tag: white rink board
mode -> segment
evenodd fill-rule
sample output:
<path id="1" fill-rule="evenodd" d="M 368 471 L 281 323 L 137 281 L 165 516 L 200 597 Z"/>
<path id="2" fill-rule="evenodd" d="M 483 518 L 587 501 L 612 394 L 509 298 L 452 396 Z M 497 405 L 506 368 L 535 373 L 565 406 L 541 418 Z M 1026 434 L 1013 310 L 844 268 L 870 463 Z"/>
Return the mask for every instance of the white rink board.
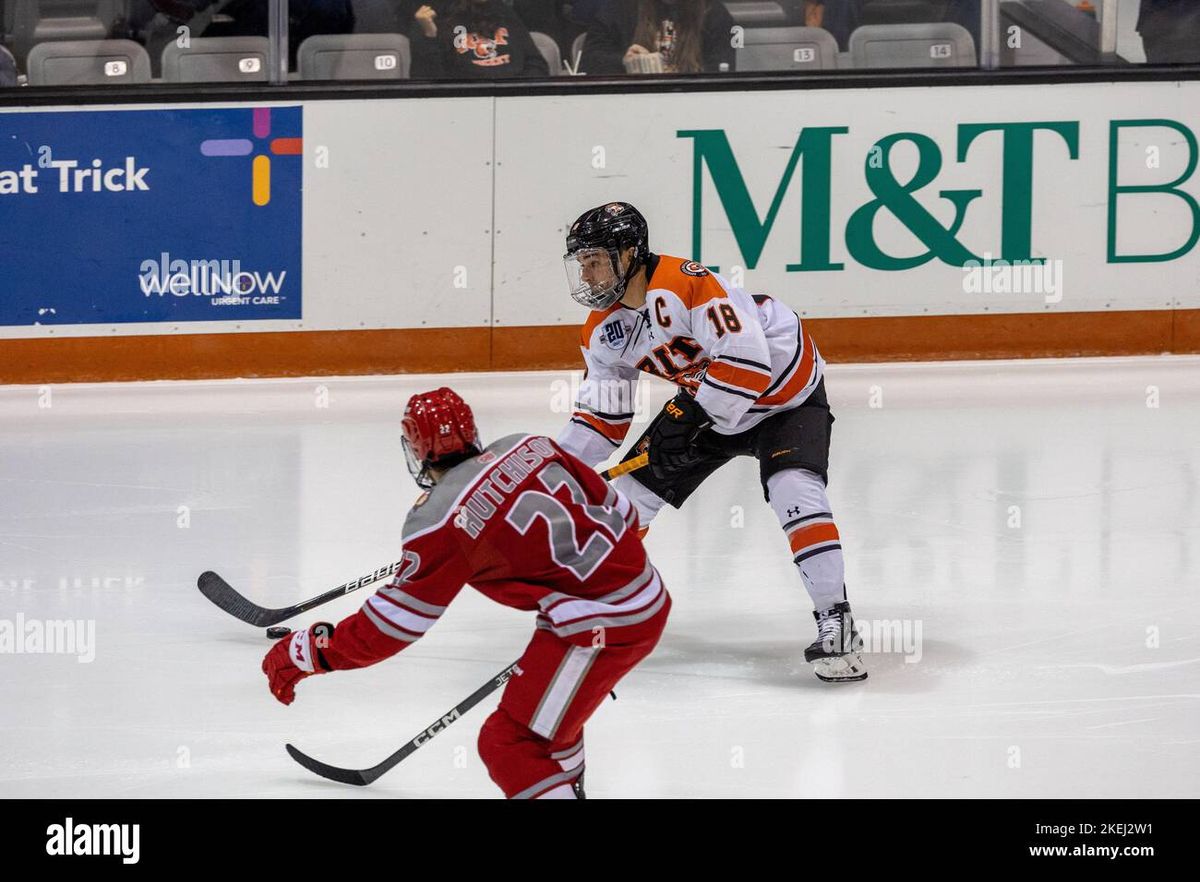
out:
<path id="1" fill-rule="evenodd" d="M 771 293 L 808 317 L 837 317 L 1200 308 L 1200 246 L 1167 262 L 1108 262 L 1110 135 L 1115 120 L 1171 120 L 1187 132 L 1160 126 L 1125 129 L 1118 139 L 1116 179 L 1122 185 L 1163 185 L 1181 176 L 1200 150 L 1200 82 L 1144 83 L 732 92 L 539 97 L 387 99 L 304 102 L 303 320 L 297 321 L 193 322 L 0 328 L 0 338 L 212 332 L 549 325 L 581 322 L 583 313 L 567 296 L 561 258 L 566 227 L 583 209 L 618 198 L 636 203 L 650 219 L 652 248 L 714 264 L 750 290 Z M 850 220 L 876 197 L 867 183 L 866 166 L 878 141 L 905 133 L 924 139 L 932 180 L 912 194 L 914 217 L 926 211 L 943 229 L 953 224 L 954 206 L 941 192 L 974 191 L 954 239 L 972 255 L 1001 257 L 1005 237 L 1027 228 L 1031 256 L 1061 263 L 1056 291 L 1013 294 L 968 292 L 962 268 L 936 259 L 899 271 L 865 266 L 863 236 L 847 237 Z M 1200 220 L 1177 194 L 1120 195 L 1117 254 L 1167 253 L 1183 246 Z M 729 146 L 753 216 L 737 225 L 743 236 L 766 217 L 778 191 L 778 210 L 754 268 L 736 236 L 708 161 L 702 165 L 696 207 L 696 140 L 680 131 L 719 132 Z M 1016 208 L 1019 186 L 1006 196 L 1002 132 L 980 133 L 958 161 L 964 125 L 1051 123 L 1063 125 L 1079 146 L 1075 160 L 1062 134 L 1041 129 L 1033 136 L 1029 224 Z M 914 257 L 934 249 L 884 207 L 870 226 L 870 241 L 890 257 Z M 806 150 L 784 188 L 784 171 L 802 132 L 841 127 L 848 131 L 830 135 L 828 175 Z M 788 264 L 813 265 L 814 253 L 802 254 L 801 237 L 828 228 L 828 259 L 842 270 L 788 271 Z M 893 148 L 891 172 L 904 185 L 917 167 L 917 148 L 905 140 Z M 822 187 L 829 188 L 829 210 L 802 228 L 801 205 Z M 1193 172 L 1179 190 L 1200 199 L 1200 174 Z M 1031 168 L 1014 146 L 1007 153 L 1011 169 Z M 722 171 L 726 197 L 734 179 Z M 702 252 L 692 253 L 698 227 Z"/>
<path id="2" fill-rule="evenodd" d="M 453 101 L 424 100 L 308 102 L 305 107 L 304 243 L 305 329 L 460 327 L 487 325 L 490 321 L 492 240 L 489 202 L 492 183 L 491 98 L 460 98 Z M 328 150 L 328 166 L 317 166 L 320 149 Z"/>
<path id="3" fill-rule="evenodd" d="M 581 313 L 559 294 L 566 289 L 559 259 L 564 228 L 585 208 L 611 200 L 633 201 L 649 219 L 652 249 L 719 265 L 723 274 L 740 265 L 747 290 L 769 293 L 806 315 L 818 317 L 1153 309 L 1200 306 L 1200 248 L 1167 263 L 1107 263 L 1109 139 L 1112 120 L 1166 118 L 1200 132 L 1200 83 L 834 90 L 503 99 L 497 113 L 497 221 L 499 237 L 495 315 L 498 324 L 579 322 Z M 953 208 L 939 191 L 980 190 L 982 195 L 970 202 L 957 239 L 975 255 L 1001 257 L 1004 196 L 1002 132 L 978 134 L 960 163 L 956 159 L 963 124 L 1058 122 L 1078 127 L 1078 159 L 1071 160 L 1067 142 L 1054 131 L 1038 131 L 1033 139 L 1030 256 L 1063 262 L 1062 299 L 1052 304 L 1039 294 L 966 293 L 963 270 L 935 259 L 919 267 L 891 272 L 863 266 L 847 246 L 847 225 L 853 213 L 874 198 L 863 169 L 877 141 L 902 132 L 929 137 L 941 162 L 940 174 L 914 198 L 946 228 L 953 222 Z M 695 140 L 680 131 L 723 130 L 760 220 L 766 217 L 802 128 L 845 127 L 847 133 L 832 135 L 830 175 L 815 178 L 830 187 L 830 262 L 844 264 L 843 271 L 788 272 L 787 265 L 801 262 L 802 158 L 779 204 L 777 217 L 754 269 L 740 249 L 707 163 L 702 174 L 701 211 L 694 205 Z M 1118 253 L 1170 252 L 1185 244 L 1194 225 L 1186 202 L 1171 195 L 1128 195 L 1119 197 Z M 1122 185 L 1170 182 L 1185 173 L 1190 147 L 1178 131 L 1157 127 L 1130 130 L 1120 137 L 1118 180 Z M 875 242 L 888 255 L 911 258 L 930 249 L 885 210 L 875 219 Z M 909 142 L 896 147 L 892 159 L 898 181 L 906 182 L 916 169 L 917 149 Z M 528 150 L 529 132 L 553 132 L 542 149 Z M 1181 188 L 1200 198 L 1200 175 L 1193 174 Z M 1146 169 L 1146 149 L 1157 147 L 1159 168 Z M 702 252 L 691 251 L 697 215 L 701 226 Z M 545 194 L 541 201 L 520 198 L 534 187 Z M 529 296 L 548 289 L 554 297 Z"/>

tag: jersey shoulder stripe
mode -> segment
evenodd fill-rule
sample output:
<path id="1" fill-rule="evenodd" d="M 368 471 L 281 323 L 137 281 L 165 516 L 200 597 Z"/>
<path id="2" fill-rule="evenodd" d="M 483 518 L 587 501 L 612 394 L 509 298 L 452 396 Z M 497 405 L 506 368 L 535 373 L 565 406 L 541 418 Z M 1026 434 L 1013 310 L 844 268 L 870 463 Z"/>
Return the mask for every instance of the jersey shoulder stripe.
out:
<path id="1" fill-rule="evenodd" d="M 614 446 L 619 446 L 629 429 L 628 420 L 622 425 L 613 425 L 588 413 L 576 411 L 571 418 L 570 422 L 583 426 L 599 434 L 607 441 Z"/>
<path id="2" fill-rule="evenodd" d="M 755 398 L 764 394 L 771 381 L 770 368 L 751 370 L 731 364 L 718 359 L 709 364 L 705 379 L 715 380 L 726 386 L 733 386 L 746 391 L 753 392 Z"/>
<path id="3" fill-rule="evenodd" d="M 690 311 L 713 300 L 728 297 L 728 292 L 717 277 L 697 262 L 673 256 L 661 255 L 653 276 L 648 283 L 648 289 L 665 289 L 671 291 Z"/>
<path id="4" fill-rule="evenodd" d="M 795 369 L 783 384 L 777 391 L 768 390 L 756 403 L 760 406 L 773 406 L 786 403 L 813 382 L 816 368 L 816 357 L 815 346 L 810 336 L 801 329 L 800 339 L 797 345 L 797 351 L 792 361 L 797 364 Z M 780 380 L 788 375 L 781 375 Z"/>
<path id="5" fill-rule="evenodd" d="M 501 458 L 529 439 L 537 436 L 514 434 L 502 438 L 488 445 L 481 456 L 470 459 L 450 469 L 430 491 L 422 504 L 410 510 L 406 518 L 402 534 L 403 540 L 407 542 L 436 529 L 446 522 L 459 506 L 463 498 L 481 476 Z"/>
<path id="6" fill-rule="evenodd" d="M 743 391 L 715 382 L 710 376 L 706 375 L 701 382 L 706 385 L 723 392 L 745 398 L 751 401 L 757 401 L 759 397 L 757 394 Z"/>

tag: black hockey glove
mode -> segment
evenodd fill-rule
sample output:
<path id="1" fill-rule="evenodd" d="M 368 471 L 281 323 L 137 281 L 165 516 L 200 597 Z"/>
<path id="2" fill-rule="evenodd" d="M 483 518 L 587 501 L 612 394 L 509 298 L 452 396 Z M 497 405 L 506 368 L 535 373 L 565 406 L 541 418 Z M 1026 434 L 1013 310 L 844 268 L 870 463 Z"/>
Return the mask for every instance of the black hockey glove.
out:
<path id="1" fill-rule="evenodd" d="M 712 420 L 691 394 L 681 391 L 665 405 L 662 413 L 651 431 L 649 449 L 649 467 L 653 476 L 659 480 L 666 480 L 700 461 L 703 457 L 698 444 L 699 438 L 712 424 Z"/>

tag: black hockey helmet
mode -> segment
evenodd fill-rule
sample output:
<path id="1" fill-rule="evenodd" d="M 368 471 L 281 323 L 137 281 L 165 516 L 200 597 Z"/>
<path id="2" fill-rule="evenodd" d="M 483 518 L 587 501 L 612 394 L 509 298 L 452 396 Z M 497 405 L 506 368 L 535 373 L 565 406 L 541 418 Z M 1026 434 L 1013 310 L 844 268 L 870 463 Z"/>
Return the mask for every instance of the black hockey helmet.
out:
<path id="1" fill-rule="evenodd" d="M 607 309 L 623 297 L 628 281 L 648 259 L 648 225 L 642 214 L 630 203 L 612 202 L 586 211 L 571 225 L 566 238 L 566 252 L 564 259 L 571 296 L 582 305 L 598 310 Z M 621 272 L 620 253 L 631 247 L 635 250 L 629 265 Z"/>

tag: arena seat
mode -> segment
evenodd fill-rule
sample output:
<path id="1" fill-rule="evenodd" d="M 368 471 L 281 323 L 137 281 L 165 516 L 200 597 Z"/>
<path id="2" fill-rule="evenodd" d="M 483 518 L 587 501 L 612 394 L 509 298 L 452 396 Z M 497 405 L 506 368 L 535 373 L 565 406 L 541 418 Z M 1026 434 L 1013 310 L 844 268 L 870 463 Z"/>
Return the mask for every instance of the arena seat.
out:
<path id="1" fill-rule="evenodd" d="M 30 50 L 27 61 L 27 74 L 30 85 L 38 86 L 124 84 L 149 83 L 151 76 L 149 54 L 138 44 L 129 40 L 99 40 L 95 41 L 62 41 L 39 43 Z"/>
<path id="2" fill-rule="evenodd" d="M 550 76 L 557 76 L 562 75 L 563 69 L 560 50 L 556 41 L 547 34 L 531 30 L 530 35 L 534 43 L 547 62 Z"/>
<path id="3" fill-rule="evenodd" d="M 783 26 L 789 23 L 788 14 L 778 2 L 739 2 L 739 0 L 728 0 L 724 5 L 729 12 L 735 24 L 746 28 L 773 27 Z"/>
<path id="4" fill-rule="evenodd" d="M 850 59 L 854 68 L 889 68 L 975 67 L 977 63 L 974 42 L 969 32 L 959 24 L 940 22 L 936 23 L 881 25 L 865 25 L 858 28 L 851 34 L 849 42 Z"/>
<path id="5" fill-rule="evenodd" d="M 181 47 L 173 40 L 162 51 L 162 79 L 167 82 L 266 82 L 269 78 L 268 63 L 269 41 L 266 37 L 245 36 L 247 37 L 193 38 L 187 48 Z"/>
<path id="6" fill-rule="evenodd" d="M 125 0 L 6 0 L 5 31 L 9 34 L 14 53 L 19 58 L 24 58 L 35 44 L 53 41 L 85 41 L 104 40 L 112 35 L 114 24 L 125 15 Z"/>
<path id="7" fill-rule="evenodd" d="M 410 77 L 411 51 L 408 37 L 397 34 L 346 34 L 342 35 L 316 35 L 305 39 L 298 49 L 298 70 L 301 79 L 320 80 L 405 79 Z"/>
<path id="8" fill-rule="evenodd" d="M 838 65 L 838 47 L 835 38 L 822 28 L 798 27 L 771 27 L 767 28 L 749 28 L 743 33 L 744 45 L 736 51 L 736 70 L 740 72 L 751 71 L 795 71 L 836 69 Z"/>

